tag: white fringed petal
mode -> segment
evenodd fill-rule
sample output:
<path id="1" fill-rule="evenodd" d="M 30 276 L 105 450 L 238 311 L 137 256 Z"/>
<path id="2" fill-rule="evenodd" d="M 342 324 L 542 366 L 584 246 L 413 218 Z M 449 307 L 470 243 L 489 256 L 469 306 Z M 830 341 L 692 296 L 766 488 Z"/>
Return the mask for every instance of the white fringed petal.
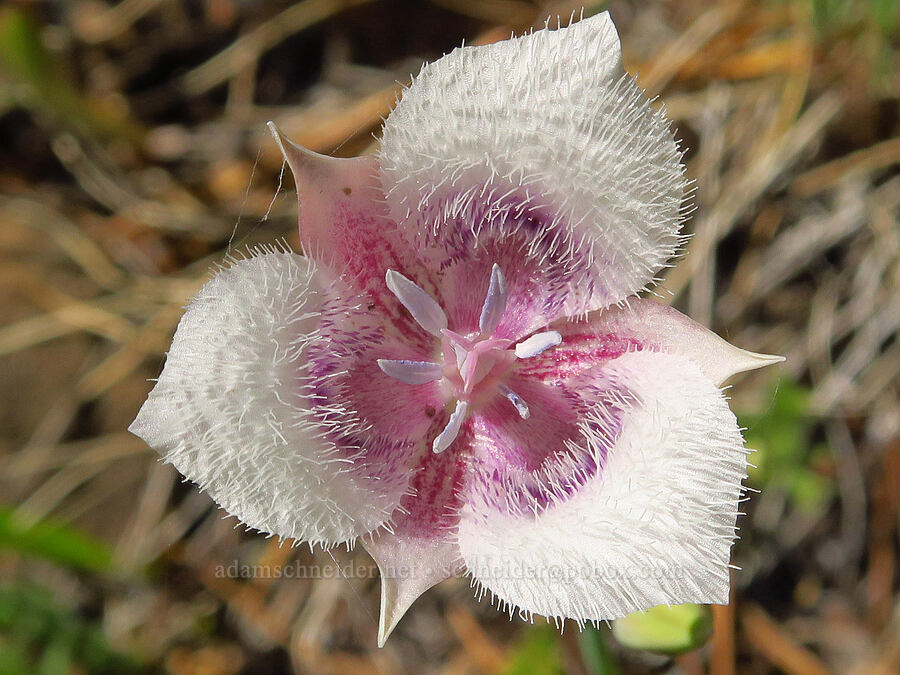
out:
<path id="1" fill-rule="evenodd" d="M 702 603 L 727 603 L 729 584 L 728 565 L 746 459 L 740 432 L 722 394 L 692 361 L 679 356 L 647 352 L 625 353 L 605 367 L 595 386 L 624 394 L 618 398 L 623 413 L 618 440 L 602 459 L 600 473 L 568 499 L 562 498 L 536 516 L 513 516 L 485 503 L 468 502 L 463 508 L 458 540 L 463 560 L 474 581 L 502 604 L 540 615 L 572 618 L 580 622 L 612 619 L 659 604 Z M 586 444 L 592 432 L 585 426 Z"/>
<path id="2" fill-rule="evenodd" d="M 319 320 L 324 292 L 314 261 L 289 253 L 271 252 L 237 261 L 217 273 L 190 304 L 180 322 L 163 371 L 130 429 L 154 448 L 188 478 L 202 486 L 224 509 L 251 527 L 269 533 L 327 546 L 349 541 L 376 528 L 388 520 L 407 486 L 403 481 L 377 481 L 375 487 L 354 471 L 346 453 L 341 452 L 328 425 L 315 418 L 307 354 L 320 341 Z"/>
<path id="3" fill-rule="evenodd" d="M 450 237 L 452 229 L 474 227 L 470 213 L 532 212 L 545 228 L 559 230 L 551 236 L 555 245 L 568 250 L 571 261 L 593 272 L 589 282 L 573 273 L 570 292 L 583 298 L 567 305 L 571 314 L 615 303 L 646 286 L 677 249 L 686 181 L 678 149 L 664 113 L 655 110 L 630 76 L 624 75 L 617 32 L 607 12 L 560 29 L 546 30 L 490 45 L 456 49 L 433 64 L 426 64 L 386 121 L 380 156 L 383 185 L 393 217 L 412 233 L 432 228 L 439 237 Z"/>

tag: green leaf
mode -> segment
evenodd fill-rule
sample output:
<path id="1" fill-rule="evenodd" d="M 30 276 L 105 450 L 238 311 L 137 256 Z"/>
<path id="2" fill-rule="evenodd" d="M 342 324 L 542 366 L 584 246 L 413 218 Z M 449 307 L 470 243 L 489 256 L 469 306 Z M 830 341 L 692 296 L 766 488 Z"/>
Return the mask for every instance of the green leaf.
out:
<path id="1" fill-rule="evenodd" d="M 665 654 L 680 654 L 703 646 L 712 635 L 712 613 L 709 607 L 704 605 L 686 604 L 674 606 L 658 606 L 644 612 L 636 612 L 613 622 L 613 634 L 621 644 L 633 649 L 640 649 Z"/>
<path id="2" fill-rule="evenodd" d="M 817 421 L 809 412 L 810 391 L 791 380 L 782 379 L 773 391 L 769 408 L 763 415 L 740 415 L 741 425 L 747 427 L 747 445 L 756 451 L 749 459 L 756 468 L 750 467 L 750 484 L 761 488 L 782 490 L 795 508 L 811 514 L 818 512 L 834 492 L 833 480 L 819 470 L 833 461 L 827 446 L 810 447 Z"/>
<path id="3" fill-rule="evenodd" d="M 51 55 L 44 46 L 41 40 L 38 26 L 24 10 L 16 7 L 7 7 L 0 10 L 0 70 L 17 82 L 30 88 L 30 95 L 55 106 L 61 106 L 67 109 L 72 106 L 77 98 L 75 91 L 62 77 Z"/>
<path id="4" fill-rule="evenodd" d="M 28 651 L 27 646 L 20 641 L 10 640 L 0 636 L 0 672 L 4 675 L 29 675 L 30 671 Z"/>
<path id="5" fill-rule="evenodd" d="M 10 549 L 19 553 L 38 557 L 68 567 L 86 571 L 101 572 L 108 570 L 111 564 L 112 557 L 110 549 L 103 543 L 76 530 L 66 526 L 46 521 L 39 521 L 35 523 L 24 522 L 10 509 L 0 508 L 0 550 Z"/>
<path id="6" fill-rule="evenodd" d="M 85 672 L 98 675 L 105 674 L 128 675 L 148 672 L 147 668 L 132 656 L 119 653 L 110 647 L 98 624 L 81 619 L 72 608 L 59 605 L 49 589 L 28 585 L 13 588 L 0 586 L 0 672 L 4 675 L 67 675 L 74 672 Z"/>
<path id="7" fill-rule="evenodd" d="M 607 627 L 595 628 L 588 626 L 579 634 L 579 645 L 583 663 L 590 675 L 620 675 L 621 672 L 615 657 L 609 648 L 607 642 L 609 630 Z"/>
<path id="8" fill-rule="evenodd" d="M 833 486 L 831 481 L 825 477 L 811 470 L 798 471 L 794 476 L 791 485 L 791 499 L 798 509 L 808 514 L 818 513 L 827 499 L 833 494 Z"/>
<path id="9" fill-rule="evenodd" d="M 560 636 L 557 631 L 549 625 L 527 629 L 512 654 L 510 663 L 502 672 L 506 675 L 560 675 L 564 673 L 558 641 Z"/>
<path id="10" fill-rule="evenodd" d="M 67 73 L 64 62 L 46 48 L 41 38 L 41 26 L 22 7 L 0 7 L 0 98 L 0 105 L 19 104 L 32 111 L 40 113 L 39 117 L 51 120 L 54 127 L 75 130 L 88 136 L 119 137 L 138 141 L 143 137 L 144 130 L 122 110 L 105 105 L 82 94 Z"/>

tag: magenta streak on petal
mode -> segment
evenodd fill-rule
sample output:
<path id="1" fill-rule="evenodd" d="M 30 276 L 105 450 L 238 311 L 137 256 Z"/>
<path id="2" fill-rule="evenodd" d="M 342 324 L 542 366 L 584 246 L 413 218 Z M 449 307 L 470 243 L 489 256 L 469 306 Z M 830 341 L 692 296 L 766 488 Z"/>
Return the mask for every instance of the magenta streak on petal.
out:
<path id="1" fill-rule="evenodd" d="M 396 301 L 385 301 L 384 273 L 390 266 L 417 281 L 426 281 L 424 270 L 419 267 L 415 251 L 403 238 L 396 224 L 390 219 L 380 181 L 380 170 L 375 157 L 344 159 L 321 155 L 298 146 L 285 137 L 271 124 L 271 129 L 294 175 L 299 205 L 299 237 L 305 253 L 351 285 L 354 294 L 363 293 L 369 295 L 365 305 L 380 309 L 387 316 L 396 318 L 399 313 Z"/>
<path id="2" fill-rule="evenodd" d="M 639 341 L 632 338 L 624 338 L 610 334 L 598 335 L 590 333 L 566 333 L 565 326 L 561 326 L 560 330 L 563 335 L 562 344 L 532 358 L 519 362 L 517 371 L 521 376 L 542 381 L 551 384 L 569 381 L 626 352 L 641 350 L 645 346 Z"/>
<path id="3" fill-rule="evenodd" d="M 414 386 L 406 385 L 387 375 L 379 368 L 378 359 L 399 360 L 415 360 L 415 348 L 393 334 L 386 335 L 382 315 L 362 308 L 348 308 L 342 298 L 334 297 L 324 303 L 320 328 L 323 339 L 308 350 L 309 373 L 315 384 L 312 394 L 322 417 L 330 421 L 335 433 L 369 439 L 355 452 L 366 454 L 370 445 L 389 445 L 418 444 L 433 424 L 436 411 L 444 407 L 444 399 L 436 382 L 429 382 Z"/>
<path id="4" fill-rule="evenodd" d="M 457 523 L 461 496 L 470 456 L 471 437 L 470 422 L 465 420 L 454 443 L 454 451 L 439 453 L 427 452 L 419 455 L 417 465 L 412 469 L 413 475 L 410 487 L 414 494 L 403 498 L 400 505 L 407 515 L 397 518 L 395 532 L 399 535 L 434 538 L 449 536 Z M 449 415 L 443 413 L 435 418 L 435 423 L 428 435 L 436 435 L 448 423 Z"/>
<path id="5" fill-rule="evenodd" d="M 333 244 L 339 253 L 344 266 L 342 270 L 357 288 L 365 293 L 366 310 L 379 314 L 384 327 L 403 336 L 424 355 L 432 344 L 432 338 L 414 319 L 385 284 L 385 275 L 388 269 L 395 270 L 435 297 L 436 289 L 424 269 L 418 262 L 416 256 L 393 223 L 373 213 L 362 212 L 353 208 L 352 204 L 345 204 L 336 209 L 339 231 L 333 235 Z"/>
<path id="6" fill-rule="evenodd" d="M 466 463 L 463 452 L 437 454 L 427 453 L 421 456 L 418 465 L 413 469 L 412 492 L 403 499 L 389 530 L 378 532 L 371 539 L 363 538 L 363 545 L 376 561 L 382 574 L 382 612 L 379 630 L 381 643 L 415 599 L 428 588 L 462 570 L 455 532 L 459 522 L 460 500 Z M 461 443 L 466 442 L 464 429 Z"/>

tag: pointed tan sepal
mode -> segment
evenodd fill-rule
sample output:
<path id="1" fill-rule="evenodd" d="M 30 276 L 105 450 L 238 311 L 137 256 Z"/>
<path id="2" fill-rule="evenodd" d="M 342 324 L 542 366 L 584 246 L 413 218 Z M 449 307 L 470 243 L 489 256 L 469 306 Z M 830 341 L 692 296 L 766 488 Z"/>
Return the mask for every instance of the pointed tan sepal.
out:
<path id="1" fill-rule="evenodd" d="M 721 386 L 728 378 L 735 374 L 755 370 L 763 367 L 780 363 L 785 361 L 785 356 L 773 355 L 753 352 L 739 348 L 727 343 L 729 347 L 727 357 L 727 371 L 722 372 L 723 376 L 717 384 Z"/>
<path id="2" fill-rule="evenodd" d="M 287 138 L 271 120 L 267 125 L 293 175 L 299 201 L 299 235 L 305 252 L 320 263 L 342 271 L 352 248 L 353 231 L 362 224 L 382 218 L 386 210 L 380 185 L 377 161 L 373 156 L 342 158 L 319 154 L 296 144 Z"/>
<path id="3" fill-rule="evenodd" d="M 402 536 L 383 531 L 370 540 L 363 540 L 362 544 L 378 565 L 381 576 L 381 587 L 382 591 L 378 635 L 378 646 L 383 647 L 387 639 L 413 603 L 419 596 L 437 584 L 461 571 L 458 550 L 454 542 L 438 538 L 433 539 Z"/>

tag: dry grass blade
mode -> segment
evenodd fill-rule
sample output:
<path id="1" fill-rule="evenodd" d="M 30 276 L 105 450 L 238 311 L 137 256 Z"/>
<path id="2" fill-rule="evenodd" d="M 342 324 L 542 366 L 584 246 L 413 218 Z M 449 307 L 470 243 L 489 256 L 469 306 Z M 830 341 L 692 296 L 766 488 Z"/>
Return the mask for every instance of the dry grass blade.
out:
<path id="1" fill-rule="evenodd" d="M 677 297 L 713 250 L 715 246 L 731 229 L 737 220 L 764 192 L 778 176 L 785 171 L 810 144 L 818 140 L 822 130 L 840 109 L 840 102 L 835 96 L 825 95 L 812 104 L 792 128 L 784 134 L 784 138 L 761 155 L 735 179 L 735 183 L 723 189 L 723 197 L 695 225 L 695 234 L 686 248 L 686 260 L 670 272 L 661 286 L 661 291 Z"/>
<path id="2" fill-rule="evenodd" d="M 261 23 L 245 35 L 201 65 L 185 74 L 181 79 L 181 85 L 187 95 L 198 96 L 223 83 L 257 62 L 264 52 L 278 44 L 287 37 L 348 8 L 367 3 L 372 0 L 303 0 Z"/>
<path id="3" fill-rule="evenodd" d="M 900 136 L 859 150 L 815 168 L 799 176 L 792 184 L 792 188 L 799 196 L 808 197 L 833 187 L 839 182 L 864 175 L 894 165 L 900 165 Z"/>
<path id="4" fill-rule="evenodd" d="M 81 268 L 86 276 L 105 288 L 117 288 L 125 282 L 125 276 L 121 270 L 112 263 L 106 253 L 75 224 L 70 221 L 64 214 L 35 199 L 18 197 L 9 199 L 0 198 L 0 209 L 9 219 L 7 227 L 16 222 L 21 226 L 35 228 L 45 233 Z"/>
<path id="5" fill-rule="evenodd" d="M 138 20 L 164 4 L 167 0 L 124 0 L 105 10 L 98 11 L 96 7 L 84 8 L 84 12 L 76 9 L 75 26 L 81 38 L 90 42 L 101 42 L 113 39 L 126 31 Z"/>
<path id="6" fill-rule="evenodd" d="M 770 661 L 789 675 L 831 675 L 831 671 L 812 653 L 800 645 L 762 609 L 757 606 L 751 605 L 744 608 L 741 614 L 742 626 L 748 638 Z"/>
<path id="7" fill-rule="evenodd" d="M 536 13 L 535 7 L 530 3 L 518 0 L 427 0 L 431 3 L 480 20 L 514 26 L 530 24 Z"/>
<path id="8" fill-rule="evenodd" d="M 728 2 L 715 5 L 697 17 L 677 39 L 668 44 L 655 56 L 651 59 L 647 67 L 639 68 L 638 82 L 651 94 L 660 92 L 687 63 L 696 57 L 708 42 L 734 20 L 741 10 L 741 2 Z"/>

